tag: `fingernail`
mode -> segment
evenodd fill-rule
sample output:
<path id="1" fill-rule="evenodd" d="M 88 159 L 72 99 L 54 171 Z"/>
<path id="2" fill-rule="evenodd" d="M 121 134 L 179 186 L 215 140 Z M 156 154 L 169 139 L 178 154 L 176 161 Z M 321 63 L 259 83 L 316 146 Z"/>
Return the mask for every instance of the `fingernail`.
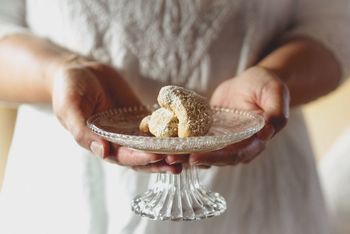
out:
<path id="1" fill-rule="evenodd" d="M 168 165 L 172 165 L 177 164 L 185 162 L 184 161 L 180 159 L 176 159 L 176 160 L 169 159 L 169 158 L 168 156 L 165 160 Z"/>
<path id="2" fill-rule="evenodd" d="M 170 163 L 169 164 L 169 165 L 173 165 L 178 164 L 183 162 L 181 161 L 175 161 Z"/>
<path id="3" fill-rule="evenodd" d="M 276 133 L 275 129 L 271 126 L 267 125 L 268 126 L 265 126 L 263 130 L 259 133 L 258 132 L 258 137 L 263 140 L 266 141 L 270 140 L 275 134 Z"/>
<path id="4" fill-rule="evenodd" d="M 90 145 L 90 149 L 95 155 L 101 157 L 102 159 L 104 154 L 103 145 L 95 141 L 93 141 Z"/>
<path id="5" fill-rule="evenodd" d="M 200 166 L 201 164 L 201 162 L 199 161 L 190 160 L 189 163 L 191 166 Z"/>
<path id="6" fill-rule="evenodd" d="M 156 163 L 162 161 L 164 159 L 160 158 L 162 159 L 158 159 L 151 161 L 149 162 L 151 163 Z"/>
<path id="7" fill-rule="evenodd" d="M 188 159 L 188 155 L 168 155 L 165 159 L 166 163 L 169 165 L 173 165 L 183 163 L 187 161 Z"/>

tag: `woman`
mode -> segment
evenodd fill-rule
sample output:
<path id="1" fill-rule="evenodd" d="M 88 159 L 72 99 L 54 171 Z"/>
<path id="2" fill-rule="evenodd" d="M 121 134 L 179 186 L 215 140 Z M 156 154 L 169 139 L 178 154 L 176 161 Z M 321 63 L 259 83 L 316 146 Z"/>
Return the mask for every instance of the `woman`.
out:
<path id="1" fill-rule="evenodd" d="M 328 233 L 327 218 L 303 119 L 298 106 L 328 93 L 338 85 L 341 75 L 341 68 L 349 59 L 350 51 L 345 47 L 349 32 L 344 26 L 350 15 L 345 10 L 349 2 L 339 0 L 331 5 L 324 1 L 225 1 L 157 1 L 152 2 L 130 1 L 50 1 L 18 0 L 9 2 L 2 0 L 1 5 L 1 27 L 3 38 L 0 43 L 0 98 L 5 101 L 32 104 L 21 106 L 2 197 L 0 227 L 12 233 L 30 232 L 37 233 L 213 233 L 306 233 Z M 86 128 L 85 121 L 92 114 L 112 107 L 154 102 L 159 87 L 171 83 L 193 89 L 210 98 L 212 104 L 261 112 L 267 123 L 263 131 L 247 141 L 211 153 L 176 156 L 141 153 L 109 143 L 94 135 Z M 223 216 L 193 223 L 154 222 L 133 215 L 129 208 L 130 198 L 146 189 L 149 175 L 131 170 L 178 173 L 182 168 L 181 164 L 187 161 L 194 166 L 237 165 L 233 167 L 216 167 L 202 173 L 202 181 L 227 199 L 228 210 Z M 104 162 L 73 144 L 70 133 L 78 144 L 98 156 L 121 167 Z M 55 120 L 47 106 L 51 107 L 60 124 Z M 62 131 L 61 123 L 69 132 Z M 280 132 L 289 118 L 289 124 Z"/>

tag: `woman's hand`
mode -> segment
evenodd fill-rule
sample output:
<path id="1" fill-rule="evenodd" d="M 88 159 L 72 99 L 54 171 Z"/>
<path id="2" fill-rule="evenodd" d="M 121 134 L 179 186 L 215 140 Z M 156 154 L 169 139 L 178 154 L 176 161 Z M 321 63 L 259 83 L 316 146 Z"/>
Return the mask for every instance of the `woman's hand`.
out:
<path id="1" fill-rule="evenodd" d="M 204 153 L 197 153 L 190 155 L 189 163 L 192 165 L 201 165 L 207 166 L 214 165 L 218 166 L 231 165 L 235 165 L 239 163 L 247 163 L 254 159 L 260 152 L 264 150 L 267 141 L 285 126 L 287 122 L 289 109 L 289 94 L 288 89 L 280 79 L 272 72 L 264 68 L 256 66 L 247 70 L 233 79 L 227 80 L 220 84 L 214 92 L 211 101 L 211 105 L 214 105 L 251 111 L 264 116 L 266 123 L 265 127 L 257 134 L 250 138 L 242 142 L 231 145 L 221 150 Z"/>
<path id="2" fill-rule="evenodd" d="M 78 144 L 94 153 L 107 161 L 121 165 L 129 166 L 135 169 L 150 172 L 159 172 L 168 171 L 172 173 L 179 173 L 181 170 L 181 164 L 169 165 L 165 162 L 166 155 L 145 153 L 129 149 L 129 148 L 109 143 L 100 137 L 92 133 L 86 125 L 86 121 L 92 114 L 106 110 L 114 107 L 143 105 L 142 104 L 119 74 L 110 66 L 81 58 L 74 57 L 60 64 L 57 69 L 54 69 L 54 75 L 52 89 L 52 101 L 53 109 L 55 114 L 62 124 L 74 137 Z"/>

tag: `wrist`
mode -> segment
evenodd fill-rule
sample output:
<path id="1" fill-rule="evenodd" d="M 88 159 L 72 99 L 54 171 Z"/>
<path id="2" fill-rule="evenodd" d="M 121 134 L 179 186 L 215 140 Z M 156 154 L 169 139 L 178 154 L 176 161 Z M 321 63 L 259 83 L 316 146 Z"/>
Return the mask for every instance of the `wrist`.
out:
<path id="1" fill-rule="evenodd" d="M 256 67 L 257 68 L 261 70 L 269 75 L 273 77 L 281 82 L 286 83 L 285 81 L 287 80 L 286 76 L 287 75 L 282 72 L 276 69 L 270 67 L 264 64 L 260 63 L 261 64 L 257 64 Z"/>
<path id="2" fill-rule="evenodd" d="M 275 69 L 269 67 L 262 64 L 259 64 L 255 66 L 256 68 L 261 70 L 263 74 L 264 72 L 266 75 L 267 76 L 272 78 L 271 80 L 276 83 L 279 83 L 279 86 L 283 87 L 284 90 L 285 88 L 288 92 L 289 94 L 288 80 L 287 76 L 284 74 Z"/>
<path id="3" fill-rule="evenodd" d="M 275 84 L 280 86 L 284 86 L 284 88 L 288 88 L 287 82 L 287 78 L 277 70 L 276 70 L 273 68 L 271 68 L 262 64 L 258 64 L 248 69 L 247 72 L 249 72 L 250 75 L 248 76 L 252 77 L 256 77 L 253 79 L 260 78 L 260 82 L 262 82 L 266 84 L 269 83 L 275 83 Z"/>
<path id="4" fill-rule="evenodd" d="M 79 54 L 68 51 L 62 51 L 62 52 L 58 54 L 51 59 L 48 60 L 48 64 L 44 73 L 46 91 L 51 98 L 52 96 L 55 82 L 58 79 L 69 70 L 75 68 L 81 67 L 88 62 L 92 62 L 89 59 Z"/>

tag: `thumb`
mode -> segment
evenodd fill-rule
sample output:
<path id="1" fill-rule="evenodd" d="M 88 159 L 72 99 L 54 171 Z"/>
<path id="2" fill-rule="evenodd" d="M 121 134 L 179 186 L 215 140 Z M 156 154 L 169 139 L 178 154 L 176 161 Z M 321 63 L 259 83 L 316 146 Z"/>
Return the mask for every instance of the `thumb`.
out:
<path id="1" fill-rule="evenodd" d="M 68 126 L 68 129 L 72 134 L 75 140 L 78 144 L 86 149 L 90 150 L 92 153 L 104 159 L 105 158 L 110 154 L 110 146 L 109 142 L 108 142 L 92 132 L 87 125 L 86 121 L 87 119 L 82 116 L 78 115 L 77 115 L 73 118 L 72 118 Z"/>
<path id="2" fill-rule="evenodd" d="M 70 105 L 70 107 L 66 108 L 63 115 L 58 116 L 58 118 L 62 124 L 72 135 L 77 143 L 84 148 L 91 151 L 96 155 L 102 158 L 104 158 L 108 156 L 110 152 L 110 146 L 108 142 L 97 135 L 91 131 L 87 124 L 87 120 L 91 113 L 86 113 L 81 109 L 76 108 L 74 105 Z"/>
<path id="3" fill-rule="evenodd" d="M 286 125 L 289 115 L 289 108 L 290 98 L 289 91 L 286 85 L 276 77 L 266 83 L 261 90 L 260 97 L 260 107 L 263 111 L 266 124 L 272 127 L 274 131 L 274 134 L 278 132 Z"/>

